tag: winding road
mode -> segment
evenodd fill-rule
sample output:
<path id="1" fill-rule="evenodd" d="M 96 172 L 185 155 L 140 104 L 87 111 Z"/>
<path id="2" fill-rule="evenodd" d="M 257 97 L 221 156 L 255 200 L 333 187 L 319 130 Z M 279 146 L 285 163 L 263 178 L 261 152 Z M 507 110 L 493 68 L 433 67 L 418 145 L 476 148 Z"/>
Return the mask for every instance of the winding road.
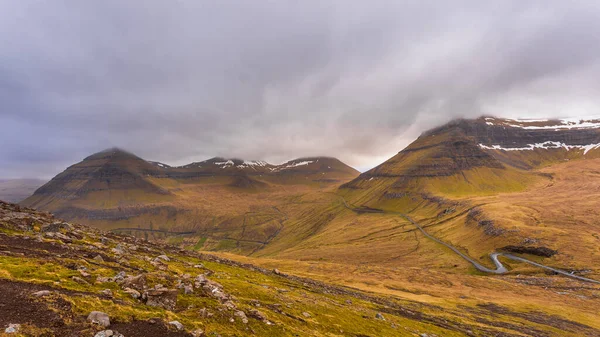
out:
<path id="1" fill-rule="evenodd" d="M 505 258 L 520 262 L 522 262 L 544 269 L 575 279 L 586 282 L 600 284 L 600 281 L 576 275 L 563 270 L 543 265 L 511 254 L 499 252 L 494 252 L 490 254 L 490 257 L 495 266 L 495 269 L 491 269 L 481 264 L 467 255 L 463 253 L 455 247 L 427 233 L 420 224 L 407 215 L 399 212 L 388 211 L 382 210 L 368 209 L 367 212 L 374 213 L 392 214 L 400 216 L 408 221 L 412 224 L 425 236 L 433 241 L 438 243 L 448 248 L 465 260 L 473 265 L 477 270 L 488 273 L 497 274 L 504 274 L 508 272 L 508 270 L 501 262 L 498 257 L 501 256 Z M 344 198 L 341 199 L 345 207 L 355 212 L 365 212 L 365 210 L 354 208 L 349 206 Z"/>

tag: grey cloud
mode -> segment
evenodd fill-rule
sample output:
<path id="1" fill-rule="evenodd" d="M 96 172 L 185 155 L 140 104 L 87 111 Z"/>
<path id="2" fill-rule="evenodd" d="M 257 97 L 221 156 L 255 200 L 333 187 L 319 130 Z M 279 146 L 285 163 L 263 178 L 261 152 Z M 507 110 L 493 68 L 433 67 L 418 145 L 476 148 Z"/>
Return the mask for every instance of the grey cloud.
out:
<path id="1" fill-rule="evenodd" d="M 595 113 L 600 103 L 598 98 L 600 6 L 589 1 L 368 1 L 117 1 L 22 1 L 0 1 L 0 177 L 35 176 L 49 177 L 90 153 L 112 146 L 121 146 L 145 158 L 179 164 L 219 155 L 281 162 L 298 156 L 331 155 L 364 170 L 399 151 L 423 130 L 457 117 L 493 113 L 511 117 Z"/>

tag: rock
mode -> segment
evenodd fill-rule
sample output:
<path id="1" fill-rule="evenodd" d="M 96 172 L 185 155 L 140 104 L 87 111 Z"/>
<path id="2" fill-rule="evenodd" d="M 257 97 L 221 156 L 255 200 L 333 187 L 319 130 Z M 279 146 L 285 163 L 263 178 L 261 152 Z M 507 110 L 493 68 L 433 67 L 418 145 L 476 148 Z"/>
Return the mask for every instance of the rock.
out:
<path id="1" fill-rule="evenodd" d="M 231 301 L 227 301 L 223 304 L 227 309 L 232 310 L 236 309 L 236 305 Z"/>
<path id="2" fill-rule="evenodd" d="M 97 255 L 92 259 L 99 262 L 104 262 L 104 260 L 102 256 L 101 255 Z"/>
<path id="3" fill-rule="evenodd" d="M 126 276 L 126 273 L 123 271 L 121 271 L 113 278 L 114 282 L 120 283 L 123 282 Z"/>
<path id="4" fill-rule="evenodd" d="M 210 312 L 209 312 L 207 308 L 202 308 L 201 310 L 200 308 L 199 314 L 201 317 L 206 318 L 212 317 L 214 315 Z"/>
<path id="5" fill-rule="evenodd" d="M 255 309 L 253 309 L 249 311 L 248 315 L 253 318 L 263 321 L 263 322 L 267 320 L 267 318 L 265 314 Z"/>
<path id="6" fill-rule="evenodd" d="M 141 275 L 134 276 L 130 276 L 124 279 L 122 283 L 121 282 L 121 286 L 138 290 L 143 290 L 147 288 L 147 281 L 146 274 L 139 274 Z"/>
<path id="7" fill-rule="evenodd" d="M 375 316 L 375 318 L 381 320 L 385 320 L 384 316 L 380 313 L 377 313 Z"/>
<path id="8" fill-rule="evenodd" d="M 96 333 L 94 337 L 124 337 L 124 336 L 116 331 L 110 330 L 104 330 L 97 333 Z"/>
<path id="9" fill-rule="evenodd" d="M 354 303 L 352 301 L 348 299 L 349 300 L 347 300 L 344 302 L 348 305 L 352 305 Z"/>
<path id="10" fill-rule="evenodd" d="M 282 275 L 280 271 L 276 268 L 274 270 L 273 268 L 273 273 L 277 275 Z"/>
<path id="11" fill-rule="evenodd" d="M 73 229 L 71 225 L 67 223 L 61 222 L 57 222 L 50 224 L 46 225 L 41 228 L 41 232 L 46 233 L 53 232 L 51 233 L 56 233 L 62 231 L 60 230 L 70 231 Z"/>
<path id="12" fill-rule="evenodd" d="M 204 268 L 204 265 L 202 264 L 198 264 L 193 266 L 195 268 L 201 269 Z"/>
<path id="13" fill-rule="evenodd" d="M 174 326 L 177 330 L 181 331 L 184 330 L 184 325 L 177 321 L 172 321 L 167 324 Z"/>
<path id="14" fill-rule="evenodd" d="M 144 293 L 146 297 L 146 304 L 150 306 L 166 308 L 168 310 L 173 310 L 176 306 L 178 290 L 174 289 L 168 289 L 165 288 L 161 289 L 151 289 Z"/>
<path id="15" fill-rule="evenodd" d="M 121 244 L 117 244 L 117 246 L 116 247 L 111 249 L 111 251 L 115 254 L 119 255 L 123 255 L 125 252 Z"/>
<path id="16" fill-rule="evenodd" d="M 113 278 L 104 277 L 100 277 L 100 276 L 96 278 L 96 283 L 103 283 L 112 282 L 114 281 Z"/>
<path id="17" fill-rule="evenodd" d="M 127 294 L 131 295 L 134 299 L 139 299 L 141 297 L 141 293 L 136 290 L 129 288 L 124 288 L 123 291 Z"/>
<path id="18" fill-rule="evenodd" d="M 20 329 L 20 324 L 9 324 L 7 328 L 5 329 L 5 333 L 9 334 L 12 333 L 17 333 Z"/>
<path id="19" fill-rule="evenodd" d="M 88 315 L 87 320 L 95 324 L 98 324 L 102 326 L 107 327 L 110 325 L 110 321 L 109 317 L 106 313 L 98 311 L 93 311 Z"/>
<path id="20" fill-rule="evenodd" d="M 203 330 L 201 329 L 197 329 L 191 332 L 191 333 L 193 337 L 204 337 L 206 336 Z"/>
<path id="21" fill-rule="evenodd" d="M 51 292 L 47 290 L 44 290 L 40 291 L 32 293 L 32 296 L 38 297 L 42 297 L 47 296 L 51 294 Z"/>
<path id="22" fill-rule="evenodd" d="M 111 298 L 113 297 L 113 294 L 111 290 L 109 289 L 105 289 L 100 292 L 100 293 L 105 296 Z"/>
<path id="23" fill-rule="evenodd" d="M 307 318 L 308 318 L 312 317 L 310 313 L 306 312 L 303 312 L 302 315 Z"/>
<path id="24" fill-rule="evenodd" d="M 76 276 L 73 276 L 72 279 L 73 280 L 78 283 L 84 284 L 88 284 L 88 282 L 81 278 Z"/>
<path id="25" fill-rule="evenodd" d="M 81 276 L 85 278 L 87 278 L 91 277 L 91 274 L 81 269 L 78 270 Z"/>
<path id="26" fill-rule="evenodd" d="M 166 255 L 161 255 L 157 256 L 154 260 L 156 261 L 160 261 L 161 260 L 166 262 L 170 262 L 170 258 Z"/>
<path id="27" fill-rule="evenodd" d="M 245 324 L 249 323 L 248 322 L 248 319 L 246 315 L 243 311 L 239 310 L 235 312 L 234 315 L 235 316 L 241 319 L 241 321 Z"/>
<path id="28" fill-rule="evenodd" d="M 192 294 L 194 291 L 192 286 L 190 285 L 186 285 L 182 288 L 184 289 L 184 293 L 187 294 Z"/>

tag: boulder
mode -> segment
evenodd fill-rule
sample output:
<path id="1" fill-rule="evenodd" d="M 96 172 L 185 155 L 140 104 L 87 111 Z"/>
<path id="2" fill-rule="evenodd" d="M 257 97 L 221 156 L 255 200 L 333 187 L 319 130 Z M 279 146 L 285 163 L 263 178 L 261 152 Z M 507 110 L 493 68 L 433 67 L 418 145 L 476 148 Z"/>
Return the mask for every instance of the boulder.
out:
<path id="1" fill-rule="evenodd" d="M 375 316 L 375 318 L 381 320 L 385 320 L 384 316 L 380 313 L 377 313 Z"/>
<path id="2" fill-rule="evenodd" d="M 5 329 L 5 333 L 9 334 L 16 333 L 20 330 L 20 324 L 9 324 L 7 328 Z"/>
<path id="3" fill-rule="evenodd" d="M 191 335 L 194 337 L 204 337 L 206 336 L 203 330 L 201 329 L 197 329 L 193 331 L 192 330 Z"/>
<path id="4" fill-rule="evenodd" d="M 183 324 L 178 321 L 172 321 L 168 323 L 169 325 L 174 326 L 177 330 L 181 331 L 185 329 L 184 328 Z"/>
<path id="5" fill-rule="evenodd" d="M 94 337 L 124 337 L 124 336 L 116 331 L 110 330 L 104 330 L 97 333 L 96 333 Z"/>
<path id="6" fill-rule="evenodd" d="M 141 297 L 141 293 L 136 290 L 129 288 L 124 288 L 123 291 L 127 294 L 131 295 L 133 298 L 138 299 Z"/>
<path id="7" fill-rule="evenodd" d="M 234 313 L 234 316 L 238 317 L 244 324 L 246 324 L 248 323 L 248 319 L 246 315 L 243 311 L 239 310 Z"/>
<path id="8" fill-rule="evenodd" d="M 126 277 L 120 285 L 124 288 L 130 288 L 135 289 L 141 291 L 147 288 L 147 281 L 146 274 L 141 274 L 139 275 Z"/>
<path id="9" fill-rule="evenodd" d="M 102 256 L 101 255 L 97 255 L 92 259 L 98 262 L 104 262 L 104 260 Z"/>
<path id="10" fill-rule="evenodd" d="M 161 260 L 165 262 L 170 262 L 170 258 L 166 255 L 162 254 L 164 255 L 161 255 L 157 256 L 154 260 L 158 262 L 159 261 Z"/>
<path id="11" fill-rule="evenodd" d="M 160 289 L 150 289 L 144 293 L 146 298 L 146 304 L 150 306 L 166 308 L 168 310 L 173 310 L 176 306 L 178 290 L 174 289 L 169 289 L 164 288 Z"/>
<path id="12" fill-rule="evenodd" d="M 62 222 L 57 222 L 50 224 L 46 225 L 41 228 L 41 232 L 46 233 L 52 232 L 55 233 L 62 231 L 60 230 L 70 231 L 72 230 L 72 226 L 70 224 Z"/>
<path id="13" fill-rule="evenodd" d="M 40 291 L 32 293 L 32 296 L 38 297 L 42 297 L 47 296 L 51 294 L 51 292 L 47 290 L 44 290 Z"/>
<path id="14" fill-rule="evenodd" d="M 108 327 L 110 324 L 110 320 L 108 314 L 98 311 L 93 311 L 88 315 L 87 320 L 94 324 L 98 324 L 104 327 Z"/>
<path id="15" fill-rule="evenodd" d="M 109 289 L 105 289 L 100 292 L 101 294 L 102 295 L 106 297 L 111 298 L 113 297 L 113 294 L 111 290 Z"/>

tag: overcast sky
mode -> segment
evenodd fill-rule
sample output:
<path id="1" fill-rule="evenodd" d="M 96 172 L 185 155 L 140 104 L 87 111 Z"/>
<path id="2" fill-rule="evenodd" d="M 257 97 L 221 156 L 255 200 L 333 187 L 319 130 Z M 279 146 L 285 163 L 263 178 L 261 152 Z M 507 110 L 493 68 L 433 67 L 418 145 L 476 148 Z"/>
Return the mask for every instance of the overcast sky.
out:
<path id="1" fill-rule="evenodd" d="M 179 165 L 216 156 L 266 160 L 276 164 L 297 157 L 316 155 L 334 156 L 363 171 L 394 155 L 426 129 L 458 117 L 474 117 L 483 114 L 511 117 L 598 115 L 600 104 L 600 1 L 480 1 L 274 0 L 270 1 L 80 0 L 64 1 L 0 0 L 0 177 L 51 177 L 89 154 L 113 146 L 123 147 L 146 159 Z"/>

